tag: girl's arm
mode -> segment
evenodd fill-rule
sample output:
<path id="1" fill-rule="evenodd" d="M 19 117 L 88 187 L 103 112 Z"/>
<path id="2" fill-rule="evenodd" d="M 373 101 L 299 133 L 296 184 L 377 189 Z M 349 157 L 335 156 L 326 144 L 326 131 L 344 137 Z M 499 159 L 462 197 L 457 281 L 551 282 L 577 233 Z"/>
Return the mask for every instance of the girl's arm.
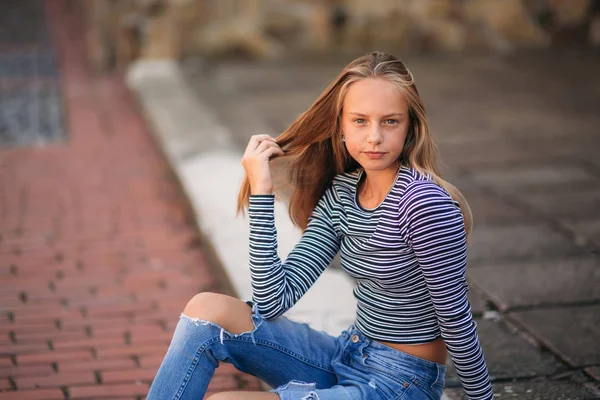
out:
<path id="1" fill-rule="evenodd" d="M 250 270 L 252 277 L 252 296 L 258 307 L 259 312 L 267 319 L 278 317 L 293 306 L 315 282 L 338 252 L 340 241 L 333 227 L 331 219 L 331 200 L 333 187 L 325 194 L 313 212 L 302 238 L 283 263 L 277 254 L 277 233 L 275 229 L 274 206 L 274 195 L 250 196 L 250 206 L 248 213 L 250 220 Z"/>
<path id="2" fill-rule="evenodd" d="M 277 238 L 274 220 L 274 201 L 272 180 L 269 168 L 269 158 L 285 154 L 270 135 L 254 135 L 250 139 L 242 160 L 250 185 L 251 193 L 248 212 L 250 223 L 250 265 L 254 300 L 262 316 L 268 319 L 277 317 L 293 306 L 312 285 L 330 263 L 339 249 L 339 239 L 333 227 L 331 216 L 334 204 L 333 197 L 334 191 L 331 187 L 319 202 L 314 210 L 307 227 L 300 241 L 283 264 L 277 254 Z"/>
<path id="3" fill-rule="evenodd" d="M 469 399 L 494 399 L 487 368 L 476 330 L 476 324 L 472 317 L 470 305 L 467 299 L 468 286 L 466 279 L 466 237 L 462 215 L 458 206 L 441 187 L 430 181 L 415 181 L 407 189 L 403 197 L 405 201 L 401 208 L 403 217 L 402 222 L 405 237 L 415 254 L 428 287 L 439 323 L 442 337 L 451 355 L 464 389 Z"/>
<path id="4" fill-rule="evenodd" d="M 340 240 L 333 227 L 331 217 L 333 188 L 330 188 L 325 194 L 313 212 L 302 238 L 283 263 L 277 255 L 277 238 L 274 217 L 274 195 L 254 195 L 250 197 L 249 217 L 250 221 L 250 266 L 252 279 L 253 299 L 257 304 L 259 312 L 268 320 L 281 315 L 295 304 L 313 284 L 333 259 L 339 250 Z"/>

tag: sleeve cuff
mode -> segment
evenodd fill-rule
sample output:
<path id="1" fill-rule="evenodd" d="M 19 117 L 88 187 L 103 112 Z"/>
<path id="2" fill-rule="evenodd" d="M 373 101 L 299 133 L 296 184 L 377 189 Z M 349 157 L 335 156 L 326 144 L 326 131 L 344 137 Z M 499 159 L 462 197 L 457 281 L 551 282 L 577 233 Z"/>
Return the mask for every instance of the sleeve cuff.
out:
<path id="1" fill-rule="evenodd" d="M 249 196 L 249 210 L 250 212 L 262 210 L 270 210 L 274 209 L 275 197 L 272 193 L 268 195 L 253 195 Z"/>

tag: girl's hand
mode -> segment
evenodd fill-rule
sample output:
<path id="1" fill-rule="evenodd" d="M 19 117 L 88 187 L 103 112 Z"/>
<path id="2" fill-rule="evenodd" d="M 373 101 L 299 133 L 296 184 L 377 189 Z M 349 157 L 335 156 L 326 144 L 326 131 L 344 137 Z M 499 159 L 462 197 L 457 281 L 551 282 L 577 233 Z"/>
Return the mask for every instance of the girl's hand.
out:
<path id="1" fill-rule="evenodd" d="M 250 185 L 251 195 L 271 194 L 273 190 L 273 185 L 269 165 L 269 159 L 274 156 L 283 156 L 284 152 L 276 143 L 275 139 L 268 135 L 253 135 L 250 140 L 241 161 L 247 175 Z"/>

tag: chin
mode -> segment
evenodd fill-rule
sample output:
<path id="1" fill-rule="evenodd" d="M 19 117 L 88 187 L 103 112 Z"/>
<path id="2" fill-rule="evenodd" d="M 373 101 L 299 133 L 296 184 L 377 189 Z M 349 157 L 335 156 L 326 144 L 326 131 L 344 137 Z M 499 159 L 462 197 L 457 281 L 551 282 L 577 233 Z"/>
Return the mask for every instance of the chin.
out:
<path id="1" fill-rule="evenodd" d="M 371 160 L 367 160 L 366 162 L 362 163 L 360 163 L 363 169 L 373 171 L 383 171 L 393 169 L 395 170 L 397 167 L 395 161 L 391 162 L 382 162 L 378 160 L 377 161 Z"/>

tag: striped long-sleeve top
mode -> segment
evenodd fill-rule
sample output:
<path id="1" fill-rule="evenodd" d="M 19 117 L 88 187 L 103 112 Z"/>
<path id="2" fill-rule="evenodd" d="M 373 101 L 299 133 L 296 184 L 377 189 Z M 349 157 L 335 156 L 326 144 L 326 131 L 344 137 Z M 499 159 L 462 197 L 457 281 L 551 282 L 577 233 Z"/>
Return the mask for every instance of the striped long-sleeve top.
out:
<path id="1" fill-rule="evenodd" d="M 267 319 L 277 318 L 294 305 L 313 284 L 340 250 L 341 267 L 357 282 L 354 292 L 357 303 L 356 328 L 372 339 L 396 343 L 412 344 L 427 343 L 443 337 L 469 399 L 492 399 L 493 395 L 487 369 L 467 298 L 468 287 L 466 279 L 466 236 L 459 206 L 444 189 L 413 169 L 402 167 L 388 194 L 380 205 L 373 209 L 364 209 L 357 200 L 357 187 L 364 170 L 338 175 L 315 207 L 303 236 L 284 262 L 277 256 L 277 240 L 274 219 L 274 195 L 251 196 L 249 209 L 250 229 L 250 265 L 254 300 L 262 316 Z"/>

